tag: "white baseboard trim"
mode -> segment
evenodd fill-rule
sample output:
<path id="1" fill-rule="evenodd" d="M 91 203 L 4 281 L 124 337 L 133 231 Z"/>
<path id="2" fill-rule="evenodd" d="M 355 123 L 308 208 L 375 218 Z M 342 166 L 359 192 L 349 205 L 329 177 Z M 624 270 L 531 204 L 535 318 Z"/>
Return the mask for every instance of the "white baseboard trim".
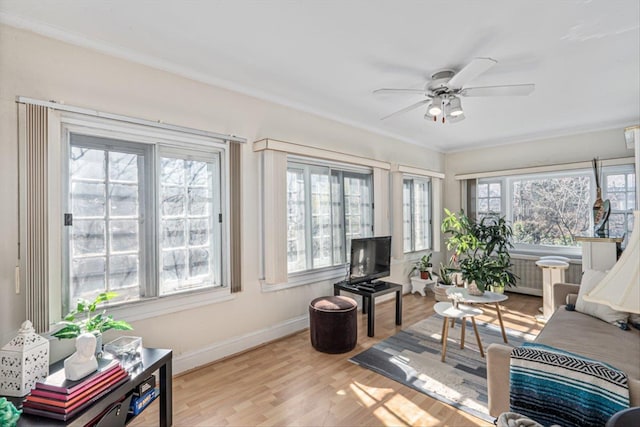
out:
<path id="1" fill-rule="evenodd" d="M 308 315 L 303 315 L 298 317 L 287 320 L 279 324 L 275 325 L 243 335 L 234 337 L 218 343 L 190 352 L 183 354 L 173 358 L 173 374 L 175 375 L 239 353 L 254 348 L 263 344 L 300 331 L 309 327 L 309 319 Z"/>

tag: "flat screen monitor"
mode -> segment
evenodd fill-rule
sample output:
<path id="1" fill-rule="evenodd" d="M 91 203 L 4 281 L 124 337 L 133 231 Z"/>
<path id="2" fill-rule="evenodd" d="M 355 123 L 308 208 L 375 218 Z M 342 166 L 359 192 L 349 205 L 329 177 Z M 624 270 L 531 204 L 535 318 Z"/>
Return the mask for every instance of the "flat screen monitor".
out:
<path id="1" fill-rule="evenodd" d="M 390 275 L 391 248 L 391 236 L 385 236 L 383 237 L 361 238 L 351 240 L 350 265 L 349 281 L 353 284 L 364 282 L 369 282 L 374 279 L 385 277 Z"/>

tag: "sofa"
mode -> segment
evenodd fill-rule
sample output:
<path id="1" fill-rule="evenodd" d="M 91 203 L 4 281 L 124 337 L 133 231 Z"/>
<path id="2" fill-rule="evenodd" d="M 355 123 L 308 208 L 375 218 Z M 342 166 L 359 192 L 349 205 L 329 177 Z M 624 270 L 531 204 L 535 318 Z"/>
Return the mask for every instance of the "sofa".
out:
<path id="1" fill-rule="evenodd" d="M 627 374 L 631 406 L 640 406 L 640 331 L 632 327 L 628 330 L 623 330 L 613 324 L 607 323 L 595 317 L 575 311 L 567 311 L 560 303 L 575 304 L 580 285 L 556 282 L 553 286 L 553 299 L 556 310 L 535 340 L 535 342 L 571 352 L 609 364 Z M 500 344 L 491 344 L 487 350 L 487 368 L 488 408 L 491 415 L 496 417 L 510 409 L 509 395 L 510 357 L 512 347 Z"/>

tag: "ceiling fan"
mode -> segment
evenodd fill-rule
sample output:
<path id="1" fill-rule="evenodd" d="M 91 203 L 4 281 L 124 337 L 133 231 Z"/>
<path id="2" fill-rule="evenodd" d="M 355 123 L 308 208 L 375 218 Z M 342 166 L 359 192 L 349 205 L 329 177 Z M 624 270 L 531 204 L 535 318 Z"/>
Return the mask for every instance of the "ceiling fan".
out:
<path id="1" fill-rule="evenodd" d="M 383 120 L 415 109 L 423 105 L 428 104 L 424 119 L 438 121 L 438 116 L 442 116 L 442 123 L 448 122 L 453 123 L 461 121 L 465 118 L 460 97 L 503 96 L 527 96 L 535 89 L 535 84 L 523 84 L 477 87 L 465 87 L 465 84 L 485 72 L 498 62 L 491 58 L 475 58 L 458 72 L 450 69 L 441 70 L 433 74 L 430 81 L 426 85 L 424 89 L 405 89 L 385 88 L 377 89 L 373 93 L 395 93 L 422 94 L 426 98 L 381 118 Z"/>

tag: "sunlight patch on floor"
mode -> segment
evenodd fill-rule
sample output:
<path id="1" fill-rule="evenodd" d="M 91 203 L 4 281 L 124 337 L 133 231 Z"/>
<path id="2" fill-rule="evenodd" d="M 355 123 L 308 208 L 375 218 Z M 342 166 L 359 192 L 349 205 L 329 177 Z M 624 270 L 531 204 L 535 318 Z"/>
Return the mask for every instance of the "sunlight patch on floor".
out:
<path id="1" fill-rule="evenodd" d="M 381 424 L 386 425 L 414 425 L 418 423 L 425 425 L 438 425 L 440 420 L 436 418 L 402 395 L 389 388 L 382 388 L 367 386 L 361 383 L 355 382 L 350 385 L 351 390 L 360 401 L 364 405 L 372 410 L 373 415 L 380 420 Z"/>
<path id="2" fill-rule="evenodd" d="M 380 408 L 375 409 L 373 413 L 382 423 L 384 425 L 391 425 L 395 426 L 400 425 L 408 425 L 408 424 L 399 419 L 391 412 L 387 408 L 383 407 L 378 407 Z"/>
<path id="3" fill-rule="evenodd" d="M 399 394 L 395 394 L 383 405 L 398 417 L 402 418 L 403 422 L 409 425 L 415 425 L 419 419 L 421 422 L 428 421 L 436 423 L 438 419 L 433 417 L 411 401 Z"/>
<path id="4" fill-rule="evenodd" d="M 388 388 L 384 388 L 370 387 L 357 382 L 355 382 L 350 385 L 351 390 L 366 407 L 370 407 L 383 400 L 390 394 L 394 392 L 393 390 Z"/>

